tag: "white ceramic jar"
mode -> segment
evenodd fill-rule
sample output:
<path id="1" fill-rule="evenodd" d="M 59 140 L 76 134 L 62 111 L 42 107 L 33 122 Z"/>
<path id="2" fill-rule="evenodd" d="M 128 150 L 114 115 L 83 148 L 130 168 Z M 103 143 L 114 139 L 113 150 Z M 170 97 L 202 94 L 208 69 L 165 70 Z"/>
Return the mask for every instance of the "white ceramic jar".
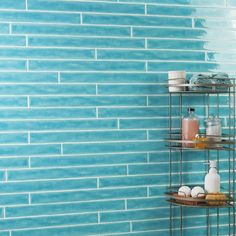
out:
<path id="1" fill-rule="evenodd" d="M 186 90 L 184 86 L 177 86 L 180 85 L 185 84 L 186 72 L 184 71 L 169 71 L 168 73 L 168 77 L 169 91 L 172 92 L 178 92 Z"/>

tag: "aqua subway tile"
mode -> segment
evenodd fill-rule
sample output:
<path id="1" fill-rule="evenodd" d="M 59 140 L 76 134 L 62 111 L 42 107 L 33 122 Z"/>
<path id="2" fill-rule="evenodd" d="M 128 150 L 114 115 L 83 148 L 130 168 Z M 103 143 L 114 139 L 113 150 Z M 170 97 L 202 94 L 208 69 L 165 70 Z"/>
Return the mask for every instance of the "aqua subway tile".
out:
<path id="1" fill-rule="evenodd" d="M 75 14 L 59 13 L 47 12 L 47 15 L 43 12 L 36 12 L 26 11 L 22 12 L 18 11 L 0 11 L 0 19 L 1 21 L 20 22 L 28 22 L 32 23 L 35 22 L 40 23 L 38 22 L 47 23 L 69 23 L 80 24 L 80 14 Z"/>
<path id="2" fill-rule="evenodd" d="M 132 94 L 136 95 L 157 94 L 167 92 L 167 88 L 165 86 L 161 85 L 150 85 L 146 84 L 140 85 L 132 85 L 129 84 L 125 85 L 98 85 L 98 94 L 104 95 L 111 94 L 125 94 L 129 95 Z"/>
<path id="3" fill-rule="evenodd" d="M 26 45 L 26 40 L 24 36 L 20 36 L 6 35 L 1 35 L 0 38 L 0 45 L 3 46 L 22 46 Z"/>
<path id="4" fill-rule="evenodd" d="M 0 169 L 15 168 L 27 168 L 29 166 L 28 161 L 28 157 L 20 157 L 12 158 L 6 157 L 8 158 L 0 158 Z"/>
<path id="5" fill-rule="evenodd" d="M 14 156 L 21 155 L 23 156 L 27 155 L 31 155 L 50 154 L 60 154 L 60 145 L 13 145 L 15 146 L 10 145 L 2 146 L 0 148 L 0 155 L 3 156 Z"/>
<path id="6" fill-rule="evenodd" d="M 154 118 L 140 119 L 142 118 L 136 119 L 131 119 L 126 118 L 128 119 L 121 119 L 120 124 L 121 129 L 134 128 L 139 128 L 144 129 L 142 128 L 149 129 L 157 129 L 162 128 L 167 129 L 169 126 L 169 124 L 165 118 Z M 172 125 L 172 127 L 176 129 L 177 127 L 179 130 L 179 119 L 177 119 L 173 118 Z M 134 123 L 135 121 L 135 125 Z"/>
<path id="7" fill-rule="evenodd" d="M 130 175 L 147 174 L 163 174 L 169 171 L 169 164 L 164 163 L 160 163 L 158 164 L 149 164 L 133 165 L 129 165 L 129 173 Z"/>
<path id="8" fill-rule="evenodd" d="M 38 167 L 69 166 L 73 166 L 94 165 L 99 165 L 114 164 L 118 164 L 139 163 L 146 163 L 147 161 L 147 157 L 145 153 L 127 154 L 128 153 L 124 154 L 104 154 L 98 155 L 100 154 L 93 155 L 71 156 L 63 156 L 41 157 L 37 157 L 31 158 L 31 166 L 34 167 Z"/>
<path id="9" fill-rule="evenodd" d="M 167 116 L 168 114 L 168 109 L 164 108 L 160 109 L 161 108 L 154 108 L 144 107 L 146 108 L 141 107 L 139 108 L 99 108 L 98 112 L 98 116 L 101 117 L 148 117 Z"/>
<path id="10" fill-rule="evenodd" d="M 2 232 L 4 231 L 0 232 L 0 236 L 10 236 L 10 232 L 8 231 Z"/>
<path id="11" fill-rule="evenodd" d="M 202 50 L 206 49 L 206 45 L 208 45 L 209 44 L 205 41 L 195 40 L 189 40 L 171 39 L 172 40 L 166 39 L 148 39 L 147 42 L 148 48 L 153 49 L 169 49 L 194 50 Z"/>
<path id="12" fill-rule="evenodd" d="M 14 205 L 15 207 L 15 205 L 28 204 L 29 202 L 29 195 L 27 194 L 13 194 L 15 195 L 11 194 L 13 195 L 1 195 L 0 200 L 0 205 L 6 206 L 10 205 Z"/>
<path id="13" fill-rule="evenodd" d="M 36 72 L 38 73 L 30 72 L 2 72 L 0 75 L 0 83 L 58 83 L 58 76 L 56 73 L 44 72 Z M 19 100 L 23 98 L 18 98 Z"/>
<path id="14" fill-rule="evenodd" d="M 0 158 L 0 167 L 1 169 L 14 168 L 27 168 L 29 166 L 28 162 L 28 158 L 26 157 L 8 158 L 8 157 L 6 158 Z"/>
<path id="15" fill-rule="evenodd" d="M 27 98 L 25 97 L 21 97 L 13 96 L 15 97 L 8 96 L 10 97 L 5 96 L 1 96 L 0 103 L 0 107 L 2 108 L 7 107 L 16 108 L 23 107 L 27 107 Z M 0 76 L 1 78 L 1 74 Z"/>
<path id="16" fill-rule="evenodd" d="M 56 108 L 52 109 L 46 108 L 30 108 L 21 109 L 23 108 L 19 109 L 14 109 L 9 110 L 5 109 L 2 109 L 2 111 L 0 114 L 0 119 L 43 119 L 70 118 L 95 118 L 96 116 L 96 112 L 95 108 Z"/>
<path id="17" fill-rule="evenodd" d="M 119 221 L 136 220 L 141 220 L 146 219 L 144 220 L 153 219 L 159 217 L 160 213 L 161 210 L 155 209 L 150 209 L 148 210 L 139 210 L 125 211 L 113 212 L 101 213 L 101 222 L 112 222 Z M 169 214 L 170 213 L 165 211 L 165 214 L 167 218 Z"/>
<path id="18" fill-rule="evenodd" d="M 145 129 L 150 128 L 167 128 L 168 126 L 168 122 L 164 117 L 163 119 L 159 118 L 142 119 L 142 118 L 137 119 L 133 119 L 129 118 L 131 119 L 121 119 L 120 122 L 120 127 L 121 129 L 134 128 L 141 128 Z"/>
<path id="19" fill-rule="evenodd" d="M 126 84 L 135 83 L 156 83 L 165 81 L 167 78 L 167 74 L 165 73 L 148 73 L 142 72 L 134 73 L 136 72 L 123 73 L 103 72 L 97 73 L 99 72 L 82 72 L 78 73 L 74 72 L 62 72 L 61 75 L 61 81 L 67 83 L 77 83 L 81 82 L 92 83 L 128 83 Z M 117 99 L 119 99 L 118 96 Z"/>
<path id="20" fill-rule="evenodd" d="M 32 60 L 30 61 L 29 62 L 29 66 L 30 70 L 35 71 L 45 70 L 50 71 L 59 71 L 57 70 L 64 71 L 144 71 L 145 69 L 145 63 L 143 62 L 132 61 L 126 62 L 121 62 L 121 61 L 118 63 L 114 61 L 75 61 L 71 60 L 63 61 L 54 61 L 36 60 Z"/>
<path id="21" fill-rule="evenodd" d="M 7 1 L 1 1 L 0 4 L 0 8 L 5 9 L 25 9 L 25 0 L 9 0 Z"/>
<path id="22" fill-rule="evenodd" d="M 166 231 L 162 231 L 156 230 L 158 231 L 152 231 L 148 232 L 150 231 L 136 232 L 122 234 L 122 236 L 157 236 L 155 235 L 162 236 L 166 236 Z M 117 236 L 120 234 L 108 234 L 110 235 L 106 235 L 109 236 Z"/>
<path id="23" fill-rule="evenodd" d="M 166 175 L 160 175 L 140 176 L 136 175 L 138 176 L 117 177 L 105 177 L 100 179 L 100 186 L 101 188 L 108 187 L 118 187 L 137 186 L 142 186 L 155 185 L 166 182 L 168 178 L 168 176 Z"/>
<path id="24" fill-rule="evenodd" d="M 220 18 L 221 17 L 233 16 L 235 15 L 235 11 L 234 10 L 219 8 L 207 8 L 203 7 L 175 6 L 166 6 L 148 5 L 147 8 L 147 14 L 156 15 L 154 14 L 161 15 L 165 15 L 180 16 L 184 16 L 203 17 L 210 17 L 208 16 Z M 210 1 L 205 1 L 208 2 Z"/>
<path id="25" fill-rule="evenodd" d="M 123 96 L 118 96 L 120 97 L 114 96 L 72 96 L 68 97 L 62 96 L 58 95 L 60 96 L 50 96 L 46 97 L 36 96 L 30 98 L 30 106 L 33 107 L 75 107 L 80 106 L 78 107 L 89 106 L 145 106 L 147 102 L 146 101 L 146 97 L 144 96 L 129 96 L 131 97 Z"/>
<path id="26" fill-rule="evenodd" d="M 4 71 L 11 70 L 26 70 L 26 61 L 24 60 L 6 60 L 2 59 L 1 61 L 0 59 L 0 70 Z"/>
<path id="27" fill-rule="evenodd" d="M 161 198 L 149 198 L 135 199 L 131 199 L 127 200 L 127 208 L 130 209 L 139 209 L 152 208 L 163 207 L 163 206 L 168 204 L 165 197 Z"/>
<path id="28" fill-rule="evenodd" d="M 91 129 L 100 130 L 106 129 L 117 128 L 117 121 L 115 120 L 101 120 L 97 119 L 99 120 L 72 120 L 60 121 L 50 120 L 42 121 L 44 120 L 34 121 L 27 121 L 23 120 L 19 121 L 1 121 L 0 124 L 0 130 L 7 131 L 24 131 L 29 130 L 33 131 L 50 130 L 87 130 Z"/>
<path id="29" fill-rule="evenodd" d="M 36 84 L 38 85 L 26 84 L 22 85 L 8 84 L 2 84 L 0 88 L 0 94 L 5 95 L 57 95 L 59 94 L 64 95 L 70 95 L 75 94 L 73 95 L 84 94 L 94 94 L 94 96 L 96 92 L 96 88 L 95 85 L 71 85 L 65 84 L 67 85 L 57 84 L 44 85 Z"/>
<path id="30" fill-rule="evenodd" d="M 27 133 L 1 133 L 0 138 L 0 144 L 21 144 L 28 143 L 28 137 Z"/>
<path id="31" fill-rule="evenodd" d="M 8 180 L 12 181 L 15 180 L 26 180 L 47 179 L 69 178 L 91 177 L 102 176 L 113 176 L 126 175 L 126 167 L 124 166 L 101 166 L 99 167 L 87 167 L 59 168 L 42 169 L 22 170 L 12 170 L 14 171 L 9 170 L 8 173 Z"/>
<path id="32" fill-rule="evenodd" d="M 163 143 L 161 142 L 143 141 L 145 142 L 124 142 L 108 143 L 104 143 L 74 144 L 64 144 L 63 146 L 63 150 L 64 154 L 77 154 L 94 153 L 98 153 L 129 152 L 134 152 L 143 151 L 141 152 L 150 151 L 155 151 L 163 147 Z"/>
<path id="33" fill-rule="evenodd" d="M 122 198 L 147 197 L 147 189 L 146 187 L 132 188 L 128 187 L 130 188 L 124 188 L 106 189 L 92 190 L 88 190 L 69 192 L 48 193 L 32 194 L 32 203 L 51 203 L 71 201 L 83 201 L 96 200 L 100 200 Z"/>
<path id="34" fill-rule="evenodd" d="M 94 50 L 84 49 L 65 49 L 49 48 L 45 49 L 39 48 L 41 49 L 29 48 L 13 48 L 15 49 L 9 48 L 3 48 L 5 49 L 0 49 L 0 58 L 18 58 L 39 59 L 88 59 L 93 59 L 94 57 Z"/>
<path id="35" fill-rule="evenodd" d="M 60 1 L 59 4 L 57 2 L 53 2 L 48 0 L 29 0 L 29 9 L 37 10 L 41 10 L 62 11 L 75 11 L 96 12 L 117 13 L 125 13 L 140 14 L 144 14 L 144 5 L 138 4 L 125 4 L 119 3 L 121 4 L 110 3 L 100 2 L 102 3 L 96 2 L 87 2 L 83 1 L 79 2 L 69 1 Z"/>
<path id="36" fill-rule="evenodd" d="M 148 105 L 151 106 L 168 106 L 169 104 L 169 99 L 168 95 L 164 94 L 162 95 L 156 95 L 158 96 L 153 95 L 148 97 Z M 175 105 L 178 105 L 179 104 L 179 100 L 178 98 L 176 99 L 172 99 L 173 103 L 175 103 Z"/>
<path id="37" fill-rule="evenodd" d="M 204 6 L 221 6 L 221 7 L 225 6 L 225 4 L 224 0 L 210 0 L 206 1 L 202 0 L 142 0 L 137 2 L 149 3 L 167 4 L 172 4 L 177 5 L 175 4 L 186 5 L 192 5 L 199 6 L 197 5 Z M 138 1 L 136 0 L 122 0 L 122 2 L 136 2 Z"/>
<path id="38" fill-rule="evenodd" d="M 167 152 L 159 152 L 155 153 L 150 153 L 149 159 L 150 157 L 150 162 L 155 162 L 160 163 L 158 162 L 163 161 L 167 162 L 169 157 L 169 153 Z M 194 152 L 188 151 L 186 150 L 184 154 L 187 158 L 193 158 L 194 161 L 195 159 L 199 161 L 204 159 L 204 157 L 200 155 L 199 154 L 198 152 Z M 180 157 L 180 153 L 178 151 L 174 152 L 173 150 L 173 157 L 176 162 Z M 155 131 L 151 131 L 154 133 L 152 134 L 155 135 Z M 150 131 L 149 131 L 150 134 L 152 132 Z"/>
<path id="39" fill-rule="evenodd" d="M 147 230 L 151 230 L 160 229 L 158 230 L 168 229 L 169 225 L 169 221 L 166 219 L 162 219 L 158 220 L 154 220 L 144 221 L 134 222 L 132 223 L 133 229 L 134 231 L 138 231 L 143 230 L 141 231 Z M 164 232 L 166 233 L 162 235 L 167 235 L 168 233 L 169 232 Z M 178 220 L 175 220 L 176 224 L 177 223 L 176 221 Z M 159 233 L 158 234 L 159 236 Z"/>
<path id="40" fill-rule="evenodd" d="M 196 12 L 196 8 L 195 7 L 191 7 L 175 6 L 162 6 L 152 5 L 148 5 L 147 8 L 147 14 L 155 15 L 163 15 L 182 16 L 195 16 Z M 200 7 L 200 11 L 201 13 L 201 9 Z"/>
<path id="41" fill-rule="evenodd" d="M 6 178 L 5 179 L 5 174 L 3 170 L 1 170 L 0 173 L 0 181 L 4 181 Z"/>
<path id="42" fill-rule="evenodd" d="M 148 133 L 148 139 L 151 140 L 162 140 L 163 138 L 167 138 L 168 136 L 168 128 L 164 129 L 156 130 L 149 130 Z"/>
<path id="43" fill-rule="evenodd" d="M 186 67 L 188 72 L 200 72 L 204 71 L 213 72 L 218 70 L 219 69 L 219 65 L 216 63 L 190 62 L 152 62 L 148 62 L 148 70 L 151 71 L 159 71 L 178 70 L 184 70 Z M 227 68 L 230 65 L 226 65 Z"/>
<path id="44" fill-rule="evenodd" d="M 144 39 L 121 38 L 100 38 L 92 37 L 94 38 L 86 37 L 65 37 L 47 36 L 49 37 L 41 36 L 29 36 L 28 41 L 29 46 L 40 46 L 51 47 L 49 46 L 56 47 L 82 47 L 103 48 L 144 48 L 145 44 Z M 0 45 L 1 43 L 1 36 L 0 38 Z"/>
<path id="45" fill-rule="evenodd" d="M 206 30 L 202 29 L 189 29 L 161 28 L 141 27 L 134 27 L 133 30 L 133 35 L 136 37 L 148 37 L 167 38 L 177 38 L 194 39 L 198 39 L 206 36 Z"/>
<path id="46" fill-rule="evenodd" d="M 108 233 L 120 233 L 129 232 L 130 228 L 130 224 L 125 222 L 124 223 L 104 224 L 85 225 L 83 226 L 72 226 L 68 227 L 52 228 L 36 230 L 28 230 L 14 231 L 12 235 L 13 236 L 23 236 L 27 235 L 36 236 L 49 236 L 47 235 L 54 236 L 64 236 L 75 235 L 79 232 L 80 236 L 86 235 L 90 235 Z"/>
<path id="47" fill-rule="evenodd" d="M 7 219 L 0 221 L 0 226 L 2 230 L 22 229 L 31 228 L 35 228 L 44 226 L 46 224 L 49 226 L 57 226 L 68 225 L 83 224 L 87 224 L 96 223 L 97 221 L 97 214 L 94 214 L 90 213 L 92 214 L 71 215 L 61 216 L 49 216 L 37 217 L 33 219 L 29 218 L 17 219 Z"/>
<path id="48" fill-rule="evenodd" d="M 106 201 L 87 202 L 77 203 L 64 203 L 48 205 L 39 205 L 8 207 L 6 209 L 6 217 L 18 217 L 27 216 L 48 215 L 64 214 L 75 213 L 93 212 L 102 211 L 112 211 L 121 210 L 125 209 L 125 204 L 124 200 L 115 200 L 111 201 Z"/>
<path id="49" fill-rule="evenodd" d="M 56 142 L 81 142 L 102 141 L 106 141 L 125 140 L 144 140 L 148 137 L 146 137 L 146 132 L 144 131 L 95 131 L 97 132 L 92 131 L 88 131 L 86 132 L 53 132 L 35 133 L 31 133 L 30 137 L 31 143 Z"/>
<path id="50" fill-rule="evenodd" d="M 72 190 L 84 189 L 95 188 L 97 187 L 97 180 L 95 179 L 89 178 L 91 179 L 80 179 L 72 180 L 74 179 L 66 180 L 47 180 L 43 181 L 43 180 L 20 182 L 22 181 L 16 182 L 8 182 L 0 183 L 1 194 L 2 193 L 20 193 L 33 192 L 37 192 L 60 191 L 70 190 L 69 192 Z M 59 193 L 60 196 L 63 193 Z M 49 194 L 50 196 L 50 193 L 46 193 Z"/>
<path id="51" fill-rule="evenodd" d="M 89 36 L 130 36 L 130 31 L 129 27 L 125 27 L 103 26 L 76 26 L 72 25 L 68 26 L 48 25 L 32 24 L 22 24 L 18 23 L 20 24 L 13 24 L 12 27 L 12 32 L 15 34 L 20 34 L 18 33 L 25 34 L 39 34 L 60 35 L 70 35 Z"/>
<path id="52" fill-rule="evenodd" d="M 3 209 L 0 209 L 0 219 L 3 218 L 4 214 Z"/>
<path id="53" fill-rule="evenodd" d="M 186 51 L 178 52 L 167 51 L 161 50 L 162 51 L 154 50 L 98 50 L 98 51 L 97 55 L 98 59 L 112 59 L 137 60 L 188 60 L 205 60 L 205 53 L 203 52 L 184 52 Z"/>
<path id="54" fill-rule="evenodd" d="M 3 33 L 4 35 L 4 33 L 8 34 L 9 32 L 9 24 L 5 23 L 0 23 L 0 33 Z"/>
<path id="55" fill-rule="evenodd" d="M 146 16 L 125 16 L 109 15 L 105 15 L 97 14 L 99 15 L 91 14 L 83 14 L 83 23 L 90 24 L 107 24 L 107 22 L 112 25 L 124 25 L 145 26 L 150 26 L 175 27 L 180 27 L 178 26 L 185 27 L 191 27 L 191 19 L 185 18 L 176 18 L 166 17 Z"/>
<path id="56" fill-rule="evenodd" d="M 158 163 L 167 162 L 169 157 L 169 153 L 167 149 L 166 151 L 160 151 L 155 153 L 154 151 L 154 153 L 150 153 L 149 162 L 152 163 Z M 174 152 L 173 150 L 173 154 L 177 154 L 172 156 L 175 156 L 173 157 L 173 161 L 176 160 L 178 160 L 178 152 Z"/>

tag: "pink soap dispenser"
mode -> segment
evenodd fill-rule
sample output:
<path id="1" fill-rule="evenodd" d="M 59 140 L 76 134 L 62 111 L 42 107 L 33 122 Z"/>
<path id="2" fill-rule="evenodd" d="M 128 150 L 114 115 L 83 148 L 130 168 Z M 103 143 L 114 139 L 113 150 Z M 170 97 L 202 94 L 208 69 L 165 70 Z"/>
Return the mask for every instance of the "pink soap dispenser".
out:
<path id="1" fill-rule="evenodd" d="M 185 140 L 192 141 L 199 132 L 199 119 L 196 115 L 195 113 L 195 109 L 193 108 L 188 108 L 188 110 L 187 114 L 182 120 L 182 140 Z M 183 143 L 183 147 L 194 147 L 194 144 L 190 143 Z"/>

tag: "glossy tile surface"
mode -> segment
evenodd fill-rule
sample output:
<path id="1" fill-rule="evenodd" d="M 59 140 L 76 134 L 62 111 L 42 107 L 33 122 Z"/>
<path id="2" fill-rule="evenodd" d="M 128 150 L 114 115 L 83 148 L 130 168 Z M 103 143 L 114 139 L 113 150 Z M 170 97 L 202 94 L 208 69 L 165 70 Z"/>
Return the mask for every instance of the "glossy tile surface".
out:
<path id="1" fill-rule="evenodd" d="M 0 5 L 0 236 L 81 236 L 85 235 L 114 236 L 169 236 L 169 206 L 164 196 L 169 179 L 169 153 L 164 140 L 168 131 L 169 122 L 168 118 L 169 104 L 168 90 L 166 86 L 169 70 L 186 70 L 188 79 L 194 73 L 213 73 L 222 71 L 234 76 L 236 72 L 235 62 L 236 56 L 236 0 L 230 0 L 72 0 L 1 0 Z M 203 186 L 205 171 L 205 152 L 197 152 L 185 151 L 183 163 L 183 183 Z M 206 96 L 202 95 L 182 96 L 183 110 L 179 109 L 180 100 L 178 96 L 173 96 L 173 116 L 172 125 L 178 130 L 180 123 L 179 114 L 183 115 L 189 106 L 195 107 L 203 128 L 207 110 L 205 106 Z M 184 235 L 198 236 L 206 234 L 206 224 L 205 211 L 196 209 L 183 210 Z M 217 96 L 211 95 L 209 99 L 211 106 L 209 114 L 217 113 L 217 101 L 223 104 L 219 112 L 224 130 L 229 123 L 227 113 L 230 99 L 223 95 Z M 219 167 L 223 186 L 227 187 L 228 174 L 226 173 L 228 152 L 221 152 Z M 179 184 L 179 168 L 180 152 L 173 151 L 173 184 Z M 219 218 L 220 228 L 219 236 L 227 234 L 227 210 L 221 209 Z M 214 215 L 211 219 L 211 234 L 216 235 L 216 219 Z M 175 218 L 173 236 L 179 236 L 178 229 L 181 223 Z M 173 213 L 174 217 L 179 217 L 179 208 L 174 208 Z M 218 153 L 211 151 L 212 159 L 217 159 Z"/>

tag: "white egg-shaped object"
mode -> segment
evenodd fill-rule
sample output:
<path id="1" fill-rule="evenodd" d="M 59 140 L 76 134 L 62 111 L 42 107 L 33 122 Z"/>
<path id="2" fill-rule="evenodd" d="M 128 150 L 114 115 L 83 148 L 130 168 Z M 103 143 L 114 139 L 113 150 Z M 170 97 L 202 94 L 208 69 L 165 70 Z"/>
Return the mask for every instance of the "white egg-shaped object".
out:
<path id="1" fill-rule="evenodd" d="M 178 195 L 186 197 L 190 197 L 191 193 L 191 189 L 187 186 L 181 186 L 178 191 Z"/>
<path id="2" fill-rule="evenodd" d="M 203 188 L 199 186 L 194 187 L 191 191 L 191 196 L 194 198 L 204 197 L 205 196 L 205 192 Z"/>

